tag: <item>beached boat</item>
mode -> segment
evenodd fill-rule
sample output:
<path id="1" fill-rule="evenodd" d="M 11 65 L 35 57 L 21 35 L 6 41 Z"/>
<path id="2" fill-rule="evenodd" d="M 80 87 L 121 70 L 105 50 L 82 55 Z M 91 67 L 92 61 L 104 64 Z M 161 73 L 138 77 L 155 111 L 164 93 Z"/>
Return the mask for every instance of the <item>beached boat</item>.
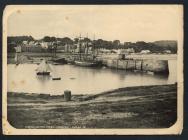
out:
<path id="1" fill-rule="evenodd" d="M 50 73 L 52 70 L 49 65 L 45 60 L 41 60 L 43 61 L 41 62 L 36 70 L 38 72 L 35 74 L 40 75 L 50 75 Z"/>

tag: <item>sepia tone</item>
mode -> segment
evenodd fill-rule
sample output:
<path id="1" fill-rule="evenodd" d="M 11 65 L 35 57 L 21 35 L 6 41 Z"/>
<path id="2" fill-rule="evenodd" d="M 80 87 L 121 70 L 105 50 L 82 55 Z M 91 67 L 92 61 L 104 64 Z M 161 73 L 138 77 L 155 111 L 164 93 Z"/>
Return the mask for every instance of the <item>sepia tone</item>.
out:
<path id="1" fill-rule="evenodd" d="M 183 25 L 183 7 L 179 5 L 113 5 L 109 6 L 105 5 L 97 6 L 92 5 L 82 6 L 71 5 L 63 6 L 26 6 L 9 6 L 5 8 L 3 19 L 3 71 L 5 76 L 3 80 L 3 130 L 4 134 L 61 134 L 65 135 L 74 134 L 129 134 L 133 135 L 140 134 L 181 134 L 183 123 Z"/>

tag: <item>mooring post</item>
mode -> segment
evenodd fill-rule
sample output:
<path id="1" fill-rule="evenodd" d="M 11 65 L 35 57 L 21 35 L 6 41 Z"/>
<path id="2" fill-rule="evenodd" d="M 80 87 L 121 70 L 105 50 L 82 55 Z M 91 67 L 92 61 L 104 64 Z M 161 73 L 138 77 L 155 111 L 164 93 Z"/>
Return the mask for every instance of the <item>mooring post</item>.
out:
<path id="1" fill-rule="evenodd" d="M 135 71 L 136 69 L 136 59 L 135 61 Z"/>
<path id="2" fill-rule="evenodd" d="M 141 72 L 143 69 L 143 60 L 141 60 Z"/>
<path id="3" fill-rule="evenodd" d="M 70 101 L 71 99 L 71 91 L 69 90 L 65 90 L 64 93 L 64 97 L 65 101 Z"/>

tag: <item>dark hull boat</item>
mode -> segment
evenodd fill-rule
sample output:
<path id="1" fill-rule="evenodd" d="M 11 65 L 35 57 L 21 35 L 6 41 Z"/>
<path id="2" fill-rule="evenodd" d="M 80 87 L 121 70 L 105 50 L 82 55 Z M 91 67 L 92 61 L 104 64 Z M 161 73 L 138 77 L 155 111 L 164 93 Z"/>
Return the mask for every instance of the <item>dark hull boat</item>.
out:
<path id="1" fill-rule="evenodd" d="M 95 67 L 100 66 L 101 63 L 95 59 L 96 57 L 96 56 L 94 51 L 95 47 L 93 43 L 93 49 L 91 53 L 92 54 L 88 54 L 89 49 L 89 45 L 87 44 L 90 44 L 86 41 L 85 45 L 84 43 L 84 48 L 85 48 L 84 52 L 85 53 L 81 52 L 81 49 L 83 45 L 82 41 L 84 40 L 81 40 L 81 34 L 78 40 L 78 44 L 77 45 L 79 49 L 79 58 L 77 58 L 74 62 L 75 65 L 85 67 Z M 83 58 L 82 56 L 83 54 Z"/>
<path id="2" fill-rule="evenodd" d="M 51 79 L 53 80 L 61 80 L 61 77 L 55 77 L 53 78 Z"/>
<path id="3" fill-rule="evenodd" d="M 37 72 L 37 75 L 50 75 L 50 72 Z"/>

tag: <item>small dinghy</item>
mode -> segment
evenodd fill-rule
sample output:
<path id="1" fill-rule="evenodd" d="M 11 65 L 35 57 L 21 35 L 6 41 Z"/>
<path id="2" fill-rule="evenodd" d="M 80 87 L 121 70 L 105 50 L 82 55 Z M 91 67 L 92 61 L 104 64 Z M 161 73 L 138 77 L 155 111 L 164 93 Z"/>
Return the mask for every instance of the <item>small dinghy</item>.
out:
<path id="1" fill-rule="evenodd" d="M 53 77 L 52 80 L 61 80 L 61 77 Z"/>

